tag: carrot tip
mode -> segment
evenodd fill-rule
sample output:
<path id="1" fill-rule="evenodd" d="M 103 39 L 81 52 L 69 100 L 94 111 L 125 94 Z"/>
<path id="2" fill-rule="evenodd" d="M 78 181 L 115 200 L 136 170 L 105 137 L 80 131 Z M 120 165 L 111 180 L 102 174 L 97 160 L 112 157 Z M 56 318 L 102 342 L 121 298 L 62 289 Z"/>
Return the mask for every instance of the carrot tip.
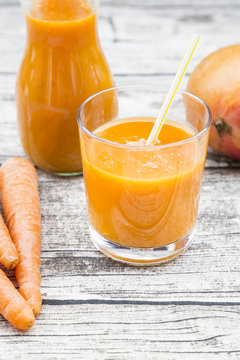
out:
<path id="1" fill-rule="evenodd" d="M 15 268 L 17 265 L 19 261 L 19 259 L 17 258 L 13 260 L 12 259 L 8 267 L 9 271 L 10 270 L 16 269 Z"/>
<path id="2" fill-rule="evenodd" d="M 34 323 L 34 321 L 30 321 L 27 325 L 27 329 L 29 329 L 33 327 Z"/>

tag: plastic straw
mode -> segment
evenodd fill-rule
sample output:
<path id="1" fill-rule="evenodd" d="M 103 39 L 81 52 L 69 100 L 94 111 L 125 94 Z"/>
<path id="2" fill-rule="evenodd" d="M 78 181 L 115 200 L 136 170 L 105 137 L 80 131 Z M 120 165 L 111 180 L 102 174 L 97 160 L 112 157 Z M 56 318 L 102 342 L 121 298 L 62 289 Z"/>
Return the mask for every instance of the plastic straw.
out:
<path id="1" fill-rule="evenodd" d="M 194 34 L 186 52 L 184 56 L 177 72 L 168 93 L 165 99 L 161 109 L 158 115 L 154 125 L 147 141 L 146 145 L 150 145 L 154 143 L 154 142 L 157 138 L 160 132 L 167 114 L 169 110 L 175 95 L 183 77 L 186 71 L 188 65 L 196 48 L 200 38 L 201 37 L 196 34 Z"/>

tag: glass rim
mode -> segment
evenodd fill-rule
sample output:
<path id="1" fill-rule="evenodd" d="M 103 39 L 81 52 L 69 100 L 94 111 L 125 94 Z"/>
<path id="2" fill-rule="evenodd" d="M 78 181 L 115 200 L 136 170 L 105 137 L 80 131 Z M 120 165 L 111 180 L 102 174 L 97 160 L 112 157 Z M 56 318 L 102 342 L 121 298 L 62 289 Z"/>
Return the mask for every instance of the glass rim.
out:
<path id="1" fill-rule="evenodd" d="M 146 83 L 142 84 L 124 85 L 112 87 L 98 92 L 94 94 L 89 97 L 82 103 L 77 112 L 77 121 L 80 128 L 87 134 L 91 137 L 99 141 L 112 146 L 117 147 L 134 150 L 154 150 L 163 149 L 176 146 L 182 145 L 191 141 L 195 140 L 200 137 L 206 132 L 207 132 L 210 127 L 212 120 L 212 116 L 211 111 L 208 105 L 201 99 L 195 95 L 180 88 L 177 93 L 177 94 L 181 93 L 190 96 L 194 100 L 203 105 L 206 111 L 208 118 L 206 123 L 202 130 L 198 132 L 192 136 L 186 139 L 179 141 L 167 144 L 153 145 L 145 146 L 147 145 L 135 145 L 123 144 L 111 141 L 100 137 L 95 134 L 86 128 L 82 121 L 81 116 L 82 111 L 85 105 L 94 98 L 104 93 L 117 90 L 122 90 L 128 88 L 135 88 L 155 86 L 156 87 L 158 86 L 166 91 L 170 90 L 166 87 L 168 86 L 161 85 L 157 83 Z"/>

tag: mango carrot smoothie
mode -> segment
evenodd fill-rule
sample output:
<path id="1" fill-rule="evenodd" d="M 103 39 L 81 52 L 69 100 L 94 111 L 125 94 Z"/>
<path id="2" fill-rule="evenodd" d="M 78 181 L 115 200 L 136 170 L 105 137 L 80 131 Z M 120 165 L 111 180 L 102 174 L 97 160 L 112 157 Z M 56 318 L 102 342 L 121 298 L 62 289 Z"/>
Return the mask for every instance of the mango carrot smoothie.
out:
<path id="1" fill-rule="evenodd" d="M 83 152 L 83 161 L 90 222 L 97 232 L 107 239 L 124 246 L 142 248 L 159 247 L 173 242 L 191 233 L 196 220 L 202 176 L 205 158 L 197 159 L 199 149 L 196 141 L 174 151 L 172 148 L 163 152 L 142 150 L 136 146 L 143 147 L 147 139 L 155 120 L 154 118 L 132 118 L 114 121 L 100 127 L 93 133 L 97 136 L 115 143 L 137 147 L 136 151 L 126 156 L 125 149 L 116 147 L 110 151 L 99 142 L 93 140 L 88 146 L 88 153 Z M 164 145 L 181 141 L 189 138 L 195 134 L 189 129 L 170 121 L 166 121 L 155 146 Z"/>
<path id="2" fill-rule="evenodd" d="M 158 107 L 167 93 L 157 85 L 139 85 L 109 89 L 94 95 L 85 101 L 79 110 L 78 114 L 84 175 L 88 210 L 90 235 L 95 246 L 105 254 L 117 260 L 138 265 L 158 263 L 176 257 L 190 246 L 197 217 L 200 193 L 206 155 L 209 129 L 211 121 L 211 115 L 206 105 L 199 99 L 188 93 L 183 92 L 176 96 L 175 103 L 169 114 L 170 120 L 165 120 L 159 135 L 151 145 L 146 144 L 156 119 L 145 114 L 156 113 L 154 106 Z M 115 95 L 115 107 L 108 111 L 103 105 L 105 99 Z M 191 112 L 185 110 L 193 108 Z"/>
<path id="3" fill-rule="evenodd" d="M 113 86 L 113 78 L 99 42 L 97 26 L 97 11 L 94 5 L 95 1 L 91 1 L 92 7 L 87 0 L 28 0 L 30 5 L 25 11 L 27 26 L 27 45 L 23 61 L 17 78 L 16 95 L 20 136 L 25 151 L 31 160 L 42 169 L 59 174 L 72 174 L 82 172 L 82 167 L 78 130 L 76 115 L 79 104 L 94 93 L 107 88 Z"/>

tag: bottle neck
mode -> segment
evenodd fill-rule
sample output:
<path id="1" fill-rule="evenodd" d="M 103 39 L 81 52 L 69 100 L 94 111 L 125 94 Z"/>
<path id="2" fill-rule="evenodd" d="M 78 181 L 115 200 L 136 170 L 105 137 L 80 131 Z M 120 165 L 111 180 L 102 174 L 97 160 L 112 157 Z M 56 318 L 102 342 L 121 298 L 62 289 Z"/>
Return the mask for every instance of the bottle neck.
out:
<path id="1" fill-rule="evenodd" d="M 62 47 L 66 49 L 76 47 L 80 47 L 84 46 L 88 44 L 97 45 L 99 41 L 98 38 L 97 17 L 97 13 L 92 13 L 86 17 L 79 20 L 56 21 L 48 20 L 41 20 L 26 14 L 27 28 L 27 40 L 28 44 L 35 43 L 50 47 Z"/>
<path id="2" fill-rule="evenodd" d="M 57 21 L 72 20 L 77 20 L 81 17 L 82 18 L 89 10 L 93 12 L 98 12 L 100 5 L 100 0 L 20 0 L 21 5 L 25 14 L 30 15 L 36 18 L 43 20 L 53 20 Z"/>

